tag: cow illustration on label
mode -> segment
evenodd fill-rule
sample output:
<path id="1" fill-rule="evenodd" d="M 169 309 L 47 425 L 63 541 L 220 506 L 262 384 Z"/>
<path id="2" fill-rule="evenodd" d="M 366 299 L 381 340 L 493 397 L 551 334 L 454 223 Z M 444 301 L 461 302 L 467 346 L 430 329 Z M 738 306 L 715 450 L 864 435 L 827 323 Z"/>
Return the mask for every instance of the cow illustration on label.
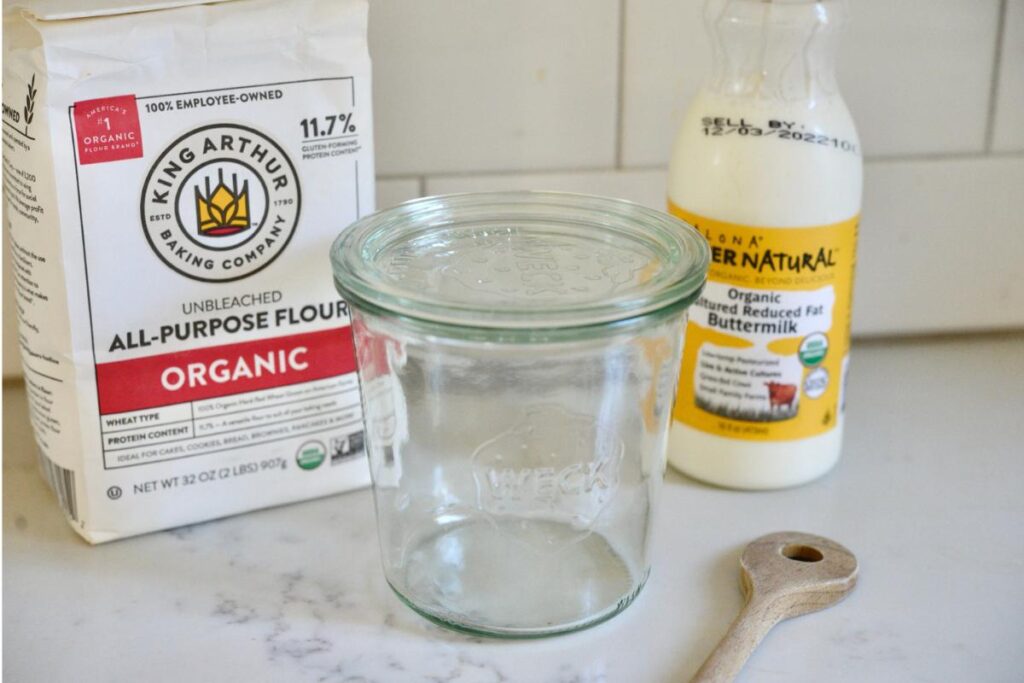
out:
<path id="1" fill-rule="evenodd" d="M 795 413 L 797 397 L 797 385 L 774 382 L 765 382 L 768 392 L 768 397 L 771 411 L 782 410 L 790 411 Z"/>

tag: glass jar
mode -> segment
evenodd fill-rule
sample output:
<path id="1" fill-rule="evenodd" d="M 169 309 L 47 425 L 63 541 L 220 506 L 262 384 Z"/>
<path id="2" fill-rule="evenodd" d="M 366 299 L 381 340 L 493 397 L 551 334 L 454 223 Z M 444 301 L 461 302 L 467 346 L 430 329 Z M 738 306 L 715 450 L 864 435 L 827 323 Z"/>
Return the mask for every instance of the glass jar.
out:
<path id="1" fill-rule="evenodd" d="M 513 637 L 546 635 L 585 627 L 611 617 L 631 603 L 648 577 L 653 513 L 665 466 L 666 439 L 676 381 L 686 309 L 702 289 L 710 257 L 706 242 L 693 228 L 665 214 L 623 201 L 571 194 L 523 192 L 425 197 L 363 219 L 345 231 L 331 249 L 336 288 L 350 304 L 384 572 L 392 588 L 412 609 L 441 624 L 470 632 Z"/>

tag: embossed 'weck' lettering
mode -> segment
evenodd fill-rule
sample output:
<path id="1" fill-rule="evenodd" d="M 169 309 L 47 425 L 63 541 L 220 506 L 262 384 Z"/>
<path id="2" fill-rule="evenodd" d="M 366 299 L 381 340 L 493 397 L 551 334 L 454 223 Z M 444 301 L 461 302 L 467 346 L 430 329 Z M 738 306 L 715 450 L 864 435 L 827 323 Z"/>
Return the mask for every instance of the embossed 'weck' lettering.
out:
<path id="1" fill-rule="evenodd" d="M 558 471 L 551 467 L 490 469 L 485 473 L 491 495 L 497 500 L 549 500 L 562 495 L 572 496 L 589 494 L 596 488 L 607 490 L 613 486 L 614 478 L 608 458 L 596 461 L 572 464 Z"/>

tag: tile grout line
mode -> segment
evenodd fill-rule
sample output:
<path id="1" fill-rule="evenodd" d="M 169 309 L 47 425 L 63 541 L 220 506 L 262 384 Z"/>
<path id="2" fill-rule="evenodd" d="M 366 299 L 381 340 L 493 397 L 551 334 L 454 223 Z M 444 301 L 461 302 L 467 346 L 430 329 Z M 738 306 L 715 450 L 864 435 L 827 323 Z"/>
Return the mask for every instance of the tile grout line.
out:
<path id="1" fill-rule="evenodd" d="M 887 155 L 869 155 L 864 158 L 865 163 L 927 162 L 932 161 L 938 162 L 953 161 L 964 161 L 1011 158 L 1021 158 L 1024 153 L 1017 151 L 989 151 L 982 150 L 966 152 L 945 152 Z"/>
<path id="2" fill-rule="evenodd" d="M 480 169 L 472 170 L 423 172 L 416 174 L 408 174 L 392 176 L 378 176 L 378 180 L 406 179 L 423 177 L 426 182 L 432 178 L 459 178 L 485 176 L 554 175 L 562 174 L 615 172 L 621 170 L 609 165 L 604 166 L 557 167 L 553 168 L 526 168 L 522 167 L 509 169 Z M 637 169 L 631 168 L 622 170 L 653 170 L 657 166 L 652 166 L 645 169 Z"/>
<path id="3" fill-rule="evenodd" d="M 617 98 L 616 107 L 614 163 L 614 169 L 621 169 L 623 162 L 624 132 L 624 97 L 625 75 L 625 41 L 626 35 L 625 26 L 626 14 L 625 5 L 627 0 L 618 0 L 618 52 L 616 82 L 616 94 Z"/>
<path id="4" fill-rule="evenodd" d="M 427 184 L 430 178 L 445 179 L 476 177 L 526 176 L 562 175 L 667 171 L 668 161 L 662 164 L 644 164 L 617 168 L 612 166 L 590 167 L 528 168 L 491 170 L 449 171 L 430 172 L 415 174 L 380 175 L 376 178 L 380 181 L 418 181 L 420 193 L 425 193 Z M 981 150 L 966 152 L 947 152 L 887 155 L 870 155 L 864 158 L 864 163 L 935 162 L 974 161 L 1024 158 L 1024 152 L 1015 150 L 987 152 Z"/>
<path id="5" fill-rule="evenodd" d="M 418 196 L 422 197 L 426 196 L 427 179 L 427 175 L 421 175 L 417 177 L 418 187 Z"/>
<path id="6" fill-rule="evenodd" d="M 1006 17 L 1008 10 L 1008 0 L 999 0 L 999 6 L 997 19 L 996 32 L 989 93 L 984 146 L 985 152 L 992 152 L 995 134 L 997 100 L 1001 70 L 1002 55 L 1006 29 Z"/>
<path id="7" fill-rule="evenodd" d="M 382 173 L 374 175 L 377 181 L 392 181 L 396 182 L 405 181 L 415 181 L 419 179 L 419 174 L 411 173 L 399 173 L 397 174 Z"/>

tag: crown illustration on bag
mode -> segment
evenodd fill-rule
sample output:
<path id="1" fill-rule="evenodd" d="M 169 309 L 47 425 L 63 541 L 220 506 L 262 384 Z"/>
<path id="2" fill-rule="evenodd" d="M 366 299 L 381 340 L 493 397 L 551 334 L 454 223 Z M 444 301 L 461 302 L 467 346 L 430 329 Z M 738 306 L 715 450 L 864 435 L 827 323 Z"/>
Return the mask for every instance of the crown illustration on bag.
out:
<path id="1" fill-rule="evenodd" d="M 237 185 L 237 174 L 232 174 L 230 189 L 225 183 L 223 170 L 218 170 L 217 186 L 212 191 L 209 175 L 205 179 L 205 194 L 201 193 L 197 184 L 195 190 L 198 229 L 201 235 L 216 236 L 227 236 L 250 228 L 248 194 L 248 181 L 244 181 L 240 190 Z"/>

